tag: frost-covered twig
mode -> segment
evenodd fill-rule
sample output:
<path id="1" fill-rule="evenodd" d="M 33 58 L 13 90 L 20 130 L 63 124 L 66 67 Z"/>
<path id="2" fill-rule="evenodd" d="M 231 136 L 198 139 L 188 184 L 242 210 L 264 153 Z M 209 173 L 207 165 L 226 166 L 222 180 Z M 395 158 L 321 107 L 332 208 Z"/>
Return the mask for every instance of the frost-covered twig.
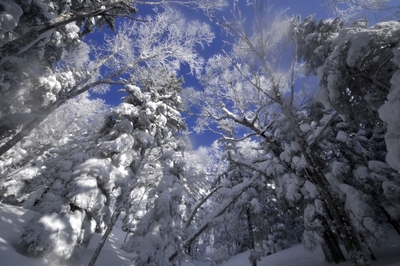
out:
<path id="1" fill-rule="evenodd" d="M 317 134 L 309 144 L 311 148 L 317 142 L 325 131 L 334 121 L 339 114 L 337 111 L 336 113 L 332 114 L 330 118 L 325 124 L 317 133 Z"/>
<path id="2" fill-rule="evenodd" d="M 214 194 L 221 188 L 224 186 L 219 186 L 213 190 L 205 197 L 198 202 L 196 203 L 191 212 L 184 226 L 185 229 L 187 229 L 192 221 L 199 208 Z"/>

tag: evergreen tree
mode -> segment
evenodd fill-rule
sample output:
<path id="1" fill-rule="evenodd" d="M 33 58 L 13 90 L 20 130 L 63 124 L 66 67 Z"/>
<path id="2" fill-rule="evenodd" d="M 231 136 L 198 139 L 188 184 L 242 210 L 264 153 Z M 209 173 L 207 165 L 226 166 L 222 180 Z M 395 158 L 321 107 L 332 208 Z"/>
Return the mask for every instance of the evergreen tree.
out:
<path id="1" fill-rule="evenodd" d="M 130 206 L 132 192 L 139 183 L 140 177 L 156 155 L 154 150 L 159 148 L 164 139 L 170 137 L 172 131 L 183 129 L 184 125 L 178 111 L 180 82 L 167 74 L 163 80 L 143 80 L 143 90 L 133 85 L 127 85 L 126 90 L 130 96 L 126 97 L 124 102 L 114 109 L 96 139 L 97 145 L 88 143 L 85 149 L 80 142 L 80 149 L 70 150 L 56 161 L 56 169 L 48 171 L 48 175 L 57 175 L 57 179 L 51 178 L 47 179 L 46 189 L 41 193 L 35 193 L 37 199 L 34 204 L 33 208 L 41 212 L 42 216 L 37 218 L 39 223 L 30 223 L 25 229 L 20 247 L 22 251 L 38 254 L 52 250 L 47 256 L 52 255 L 56 258 L 67 259 L 72 255 L 73 248 L 76 243 L 87 244 L 94 229 L 100 232 L 105 229 L 105 239 L 114 225 L 116 219 L 122 211 L 127 211 Z M 74 213 L 81 213 L 78 223 L 75 222 L 76 237 L 72 240 L 67 242 L 61 242 L 50 233 L 44 233 L 50 231 L 64 232 L 62 228 L 49 228 L 45 221 L 42 227 L 35 226 L 48 217 L 59 219 L 65 223 L 70 223 Z M 62 253 L 56 253 L 57 249 L 53 249 L 54 245 L 65 246 Z M 168 156 L 166 150 L 162 156 Z M 36 240 L 38 234 L 43 236 Z M 163 73 L 158 71 L 159 77 Z M 56 222 L 53 226 L 58 227 Z"/>
<path id="2" fill-rule="evenodd" d="M 246 140 L 229 142 L 226 146 L 229 164 L 225 173 L 215 182 L 224 186 L 215 195 L 215 201 L 221 205 L 226 198 L 230 198 L 230 189 L 255 176 L 260 176 L 250 186 L 246 187 L 232 205 L 230 205 L 226 212 L 216 219 L 212 224 L 224 224 L 224 228 L 213 228 L 214 247 L 216 251 L 214 261 L 217 265 L 230 257 L 246 250 L 252 250 L 249 259 L 252 265 L 256 265 L 261 256 L 265 256 L 278 251 L 287 247 L 292 243 L 299 240 L 300 230 L 302 227 L 302 221 L 296 220 L 296 214 L 292 216 L 289 214 L 292 210 L 289 208 L 282 208 L 285 204 L 284 199 L 278 198 L 274 180 L 269 176 L 264 174 L 262 168 L 254 167 L 264 160 L 263 149 L 256 141 Z M 253 169 L 246 166 L 243 161 L 253 162 Z M 255 248 L 261 246 L 261 250 Z"/>
<path id="3" fill-rule="evenodd" d="M 152 160 L 156 160 L 165 139 L 185 128 L 179 112 L 181 81 L 175 78 L 181 62 L 187 62 L 195 72 L 199 69 L 201 62 L 194 49 L 195 43 L 210 42 L 212 37 L 207 25 L 195 23 L 186 24 L 192 28 L 179 34 L 183 27 L 177 27 L 185 22 L 179 13 L 169 10 L 155 18 L 148 17 L 152 22 L 141 27 L 127 29 L 120 35 L 116 35 L 110 43 L 110 55 L 105 56 L 106 61 L 100 60 L 88 67 L 93 70 L 89 77 L 93 77 L 105 63 L 106 70 L 112 70 L 108 77 L 119 78 L 118 84 L 125 84 L 125 91 L 128 95 L 121 104 L 114 108 L 105 120 L 103 128 L 91 141 L 96 143 L 81 144 L 78 140 L 78 146 L 70 151 L 70 142 L 66 142 L 61 151 L 56 150 L 57 159 L 52 160 L 53 166 L 44 171 L 47 178 L 42 178 L 43 190 L 34 193 L 37 200 L 29 200 L 44 216 L 56 215 L 62 219 L 76 211 L 84 214 L 81 219 L 82 235 L 67 244 L 74 246 L 77 241 L 87 245 L 94 228 L 100 233 L 106 227 L 105 240 L 110 232 L 120 212 L 130 210 L 131 193 L 138 185 L 139 176 L 145 176 L 145 171 L 150 171 Z M 35 242 L 34 234 L 47 228 L 26 227 L 20 250 L 35 253 L 47 252 L 57 242 L 48 238 L 42 242 Z M 100 81 L 82 80 L 90 83 L 82 88 L 74 86 L 70 94 L 81 93 L 96 85 L 115 82 L 107 78 L 100 78 Z M 143 38 L 136 43 L 136 49 L 130 50 L 122 49 L 131 42 L 129 38 L 136 34 Z M 68 248 L 68 252 L 54 254 L 68 260 L 74 248 Z M 157 36 L 166 32 L 166 42 L 161 44 Z M 121 75 L 133 72 L 129 79 L 122 79 Z M 109 62 L 114 56 L 118 58 L 117 65 Z M 113 50 L 117 46 L 117 51 L 125 53 L 123 58 Z M 133 65 L 131 61 L 133 55 L 139 57 Z M 169 50 L 180 46 L 174 55 Z M 55 202 L 50 209 L 48 199 Z M 45 196 L 49 194 L 54 195 L 53 198 Z M 51 174 L 58 177 L 50 178 Z M 18 192 L 14 190 L 10 195 Z M 158 24 L 155 29 L 153 24 Z"/>
<path id="4" fill-rule="evenodd" d="M 398 170 L 398 159 L 396 139 L 396 127 L 391 118 L 396 105 L 392 95 L 396 95 L 396 75 L 399 67 L 396 60 L 398 41 L 397 31 L 400 23 L 394 21 L 382 22 L 367 28 L 369 21 L 361 20 L 354 22 L 351 26 L 342 28 L 332 27 L 338 20 L 323 23 L 331 25 L 325 35 L 321 34 L 319 28 L 315 27 L 316 21 L 307 19 L 300 23 L 294 23 L 292 35 L 301 48 L 297 49 L 298 58 L 304 60 L 311 72 L 316 73 L 320 84 L 317 94 L 317 100 L 323 103 L 327 109 L 332 108 L 344 116 L 347 122 L 353 123 L 352 127 L 369 132 L 386 130 L 386 124 L 382 120 L 388 123 L 386 139 L 388 152 L 387 161 L 392 167 Z"/>

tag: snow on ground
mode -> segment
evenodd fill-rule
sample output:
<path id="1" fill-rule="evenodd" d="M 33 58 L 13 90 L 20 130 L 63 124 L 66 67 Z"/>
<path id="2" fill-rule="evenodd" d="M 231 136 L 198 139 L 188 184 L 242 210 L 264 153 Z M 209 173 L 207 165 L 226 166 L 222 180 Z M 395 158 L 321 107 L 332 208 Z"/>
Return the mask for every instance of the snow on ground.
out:
<path id="1" fill-rule="evenodd" d="M 23 226 L 27 222 L 35 215 L 35 212 L 18 207 L 2 204 L 0 204 L 0 265 L 5 266 L 18 266 L 22 265 L 37 266 L 55 265 L 43 258 L 34 258 L 26 257 L 16 252 L 14 247 L 17 242 Z M 320 249 L 312 253 L 306 252 L 301 244 L 297 244 L 290 248 L 264 258 L 258 264 L 258 266 L 331 266 L 333 265 L 325 262 L 322 253 Z M 104 247 L 96 263 L 96 266 L 124 266 L 133 265 L 132 259 L 133 255 L 120 251 L 119 247 L 125 239 L 125 233 L 119 229 L 118 222 L 109 240 Z M 371 263 L 371 266 L 400 266 L 400 237 L 393 231 L 389 231 L 389 240 L 386 246 L 380 249 L 376 248 L 374 250 L 378 260 Z M 92 239 L 88 248 L 80 250 L 73 256 L 73 260 L 65 264 L 65 266 L 79 266 L 87 265 L 95 249 L 102 236 L 96 234 Z M 250 265 L 248 260 L 249 252 L 245 252 L 234 257 L 229 261 L 222 264 L 224 266 L 243 266 Z M 181 265 L 186 266 L 211 266 L 211 261 L 202 262 L 188 260 Z M 342 266 L 351 266 L 351 262 L 346 262 L 337 265 Z"/>
<path id="2" fill-rule="evenodd" d="M 15 246 L 22 231 L 23 225 L 31 219 L 35 214 L 35 212 L 21 208 L 4 204 L 0 204 L 0 266 L 23 266 L 27 265 L 32 266 L 55 266 L 54 263 L 43 258 L 32 258 L 24 256 L 15 251 Z M 126 234 L 116 227 L 113 231 L 112 235 L 104 247 L 96 263 L 96 266 L 129 266 L 133 264 L 131 260 L 132 254 L 128 254 L 119 250 L 120 245 L 124 240 Z M 87 266 L 94 251 L 102 236 L 95 234 L 92 239 L 88 248 L 81 250 L 74 254 L 72 260 L 64 264 L 66 266 Z"/>
<path id="3" fill-rule="evenodd" d="M 20 208 L 2 204 L 0 204 L 0 264 L 5 266 L 12 265 L 28 265 L 37 266 L 45 264 L 43 259 L 34 259 L 23 256 L 16 252 L 14 246 L 17 242 L 21 231 L 22 226 L 25 222 L 30 220 L 33 216 L 34 212 L 30 211 Z"/>

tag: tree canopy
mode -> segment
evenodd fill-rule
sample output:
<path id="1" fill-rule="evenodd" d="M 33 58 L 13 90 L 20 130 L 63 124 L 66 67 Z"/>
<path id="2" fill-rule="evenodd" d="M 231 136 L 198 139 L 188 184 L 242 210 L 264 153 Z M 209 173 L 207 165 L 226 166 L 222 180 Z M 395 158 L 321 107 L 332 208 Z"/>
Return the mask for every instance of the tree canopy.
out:
<path id="1" fill-rule="evenodd" d="M 400 235 L 400 62 L 400 24 L 388 10 L 387 1 L 327 1 L 336 17 L 320 20 L 314 17 L 286 16 L 284 10 L 274 14 L 271 1 L 254 0 L 233 2 L 193 0 L 173 1 L 23 1 L 5 0 L 0 6 L 0 201 L 37 211 L 39 215 L 26 225 L 16 249 L 24 255 L 46 257 L 56 263 L 71 260 L 76 252 L 86 248 L 95 232 L 103 235 L 89 265 L 94 265 L 114 226 L 119 222 L 126 235 L 122 250 L 134 254 L 135 265 L 176 265 L 187 257 L 202 259 L 212 250 L 214 266 L 243 251 L 250 250 L 249 262 L 255 266 L 260 259 L 300 241 L 311 252 L 320 245 L 328 262 L 339 263 L 346 260 L 346 252 L 354 265 L 365 266 L 376 259 L 371 247 L 384 245 L 388 237 L 384 226 L 389 225 Z M 192 148 L 191 131 L 213 133 L 217 140 L 209 147 Z M 96 30 L 102 31 L 104 25 L 115 32 L 105 34 L 101 43 L 88 42 L 84 37 Z M 223 48 L 208 56 L 201 49 L 210 45 L 216 37 L 223 40 Z M 123 96 L 118 104 L 109 107 L 103 100 L 110 91 L 119 91 Z M 199 10 L 208 23 L 186 17 L 183 10 Z M 197 86 L 186 83 L 184 70 L 197 79 Z M 362 17 L 363 11 L 373 11 L 375 22 Z M 143 5 L 152 6 L 152 13 L 140 13 Z M 188 125 L 186 117 L 194 118 L 197 122 Z"/>

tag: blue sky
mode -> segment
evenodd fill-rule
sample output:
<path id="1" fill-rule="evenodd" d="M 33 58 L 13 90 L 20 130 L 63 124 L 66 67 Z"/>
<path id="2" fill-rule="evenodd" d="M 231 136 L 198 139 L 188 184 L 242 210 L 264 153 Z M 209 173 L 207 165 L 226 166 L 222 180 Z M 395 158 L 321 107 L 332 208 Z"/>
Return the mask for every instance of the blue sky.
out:
<path id="1" fill-rule="evenodd" d="M 272 0 L 270 3 L 276 12 L 287 9 L 285 15 L 289 17 L 297 14 L 306 17 L 309 15 L 315 15 L 315 18 L 328 18 L 329 14 L 326 7 L 322 5 L 321 0 L 309 0 L 305 1 L 295 0 Z M 222 39 L 226 38 L 226 34 L 222 32 L 221 28 L 199 11 L 190 10 L 179 6 L 178 7 L 188 18 L 200 20 L 210 24 L 215 32 L 216 37 L 212 45 L 199 50 L 199 53 L 206 59 L 213 55 L 221 52 L 222 48 L 229 49 L 223 44 Z M 190 134 L 194 149 L 200 146 L 209 146 L 218 136 L 210 132 L 205 132 L 199 135 L 194 132 Z M 105 99 L 106 103 L 114 106 L 119 103 L 122 95 L 117 92 L 118 88 L 112 88 L 106 95 L 100 96 Z M 194 76 L 187 75 L 189 71 L 187 67 L 184 66 L 180 74 L 184 79 L 184 87 L 194 87 L 201 88 Z M 108 30 L 91 34 L 85 38 L 88 41 L 92 40 L 101 43 L 105 32 L 107 34 L 113 34 Z M 151 12 L 151 7 L 147 6 L 138 6 L 139 10 L 138 15 L 143 16 Z M 187 121 L 190 132 L 194 124 L 195 118 L 188 118 Z M 225 11 L 227 14 L 220 13 L 219 15 L 229 16 L 229 11 Z M 245 4 L 246 1 L 242 0 L 238 0 Z M 244 6 L 242 10 L 246 10 Z"/>

